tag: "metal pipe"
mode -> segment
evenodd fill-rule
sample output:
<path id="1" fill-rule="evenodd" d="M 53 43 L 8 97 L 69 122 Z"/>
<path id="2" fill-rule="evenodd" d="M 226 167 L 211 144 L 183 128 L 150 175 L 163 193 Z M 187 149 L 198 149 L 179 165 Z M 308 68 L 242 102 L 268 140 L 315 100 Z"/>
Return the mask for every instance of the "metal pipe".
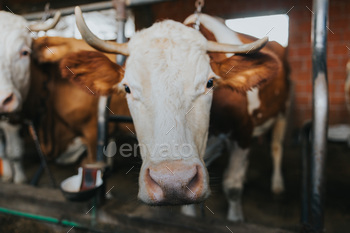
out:
<path id="1" fill-rule="evenodd" d="M 302 153 L 301 157 L 302 165 L 302 189 L 301 198 L 302 202 L 301 211 L 301 222 L 304 226 L 309 224 L 309 220 L 310 212 L 310 208 L 309 204 L 310 204 L 310 170 L 310 139 L 312 126 L 312 122 L 310 121 L 306 123 L 303 125 L 301 133 Z"/>
<path id="2" fill-rule="evenodd" d="M 117 35 L 117 40 L 116 40 L 118 43 L 122 43 L 126 42 L 125 31 L 125 20 L 118 20 L 117 23 L 118 30 Z M 122 66 L 123 66 L 124 63 L 127 57 L 121 54 L 117 54 L 116 57 L 116 63 Z"/>
<path id="3" fill-rule="evenodd" d="M 313 141 L 311 159 L 311 181 L 310 220 L 313 227 L 316 232 L 323 232 L 324 224 L 323 226 L 324 216 L 323 204 L 324 200 L 323 196 L 324 182 L 324 171 L 327 148 L 328 103 L 328 93 L 327 70 L 326 58 L 327 34 L 328 2 L 328 0 L 313 0 L 313 11 L 314 13 L 312 19 L 312 43 L 313 47 L 312 56 L 313 73 L 312 71 L 313 83 L 313 118 L 312 133 Z"/>
<path id="4" fill-rule="evenodd" d="M 104 158 L 103 149 L 107 142 L 108 118 L 107 106 L 109 105 L 110 98 L 106 96 L 101 96 L 99 97 L 98 108 L 98 113 L 97 111 L 98 117 L 97 121 L 98 126 L 97 139 L 97 161 L 102 162 L 104 161 Z"/>
<path id="5" fill-rule="evenodd" d="M 118 29 L 116 42 L 118 43 L 122 43 L 126 42 L 125 32 L 126 14 L 126 4 L 125 0 L 113 0 L 113 5 L 116 11 L 117 29 Z M 116 62 L 119 66 L 120 64 L 122 67 L 125 61 L 126 57 L 120 54 L 117 54 L 116 57 Z"/>
<path id="6" fill-rule="evenodd" d="M 103 151 L 104 147 L 105 146 L 107 142 L 108 132 L 108 119 L 109 113 L 108 115 L 107 109 L 109 105 L 110 99 L 110 97 L 106 96 L 100 96 L 99 99 L 98 103 L 97 120 L 97 139 L 96 158 L 97 162 L 103 162 L 104 164 L 105 158 Z M 105 195 L 106 183 L 107 182 L 105 174 L 103 176 L 103 183 L 101 188 L 94 198 L 96 206 L 98 206 L 102 205 L 105 199 Z M 94 211 L 92 215 L 96 217 L 96 213 Z M 101 172 L 105 172 L 105 166 Z"/>
<path id="7" fill-rule="evenodd" d="M 30 185 L 35 186 L 37 186 L 40 180 L 41 176 L 44 171 L 45 167 L 43 166 L 45 166 L 41 161 L 39 168 L 38 168 L 30 182 Z"/>
<path id="8" fill-rule="evenodd" d="M 39 179 L 43 167 L 45 169 L 50 179 L 52 185 L 55 189 L 57 187 L 55 178 L 54 177 L 51 171 L 48 166 L 47 161 L 46 163 L 46 158 L 41 149 L 40 143 L 35 129 L 33 123 L 30 121 L 26 121 L 26 122 L 28 126 L 31 137 L 32 137 L 39 155 L 41 162 L 41 163 L 40 167 L 38 171 L 35 175 L 35 177 L 32 181 L 32 183 L 36 183 L 39 181 L 34 179 Z"/>
<path id="9" fill-rule="evenodd" d="M 159 2 L 169 1 L 171 0 L 126 0 L 126 6 L 129 7 L 137 6 L 142 5 L 151 4 Z"/>
<path id="10" fill-rule="evenodd" d="M 83 12 L 89 12 L 94 11 L 105 10 L 113 8 L 112 2 L 110 1 L 106 1 L 102 2 L 94 3 L 82 5 L 80 6 Z M 31 20 L 40 20 L 45 12 L 41 11 L 42 12 L 38 12 L 30 13 L 22 15 L 24 18 L 30 21 Z M 73 7 L 69 7 L 57 9 L 55 10 L 60 11 L 62 16 L 70 15 L 74 14 L 74 10 L 75 6 Z"/>
<path id="11" fill-rule="evenodd" d="M 131 117 L 127 116 L 113 115 L 109 115 L 109 121 L 117 122 L 128 123 L 133 123 L 133 121 Z"/>
<path id="12" fill-rule="evenodd" d="M 87 12 L 105 10 L 113 8 L 113 4 L 112 1 L 105 1 L 101 2 L 95 3 L 81 5 L 81 8 L 83 12 Z M 126 7 L 131 7 L 148 4 L 160 2 L 161 2 L 166 0 L 130 0 L 126 1 Z M 41 12 L 35 12 L 21 15 L 25 18 L 30 21 L 33 20 L 40 20 L 45 12 L 43 11 L 39 11 Z M 60 11 L 62 16 L 64 16 L 74 14 L 74 10 L 75 6 L 71 7 L 68 7 L 56 9 L 56 10 Z M 165 1 L 170 1 L 171 0 L 167 0 Z"/>

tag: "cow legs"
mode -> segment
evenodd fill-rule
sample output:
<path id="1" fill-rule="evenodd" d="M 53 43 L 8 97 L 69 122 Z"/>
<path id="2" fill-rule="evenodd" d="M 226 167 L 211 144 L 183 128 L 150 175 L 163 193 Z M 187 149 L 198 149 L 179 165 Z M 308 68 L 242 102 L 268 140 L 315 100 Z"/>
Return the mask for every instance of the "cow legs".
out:
<path id="1" fill-rule="evenodd" d="M 10 182 L 12 181 L 15 183 L 25 183 L 26 181 L 26 177 L 24 173 L 21 161 L 11 161 L 10 159 L 4 158 L 2 162 L 3 162 L 3 171 L 2 180 L 6 182 Z"/>
<path id="2" fill-rule="evenodd" d="M 96 122 L 90 122 L 90 124 L 87 124 L 85 128 L 84 128 L 82 140 L 83 142 L 87 147 L 87 156 L 82 162 L 83 164 L 87 164 L 96 163 L 97 143 L 97 127 Z"/>
<path id="3" fill-rule="evenodd" d="M 196 215 L 196 208 L 195 204 L 190 204 L 192 205 L 183 205 L 181 206 L 181 210 L 182 214 L 193 217 L 197 216 Z"/>
<path id="4" fill-rule="evenodd" d="M 282 193 L 284 190 L 284 184 L 282 175 L 281 171 L 281 167 L 283 148 L 282 146 L 284 138 L 286 125 L 286 121 L 285 116 L 281 115 L 279 115 L 273 129 L 273 132 L 271 146 L 271 150 L 273 162 L 273 166 L 272 183 L 271 187 L 273 193 L 278 194 Z"/>
<path id="5" fill-rule="evenodd" d="M 26 182 L 26 176 L 25 176 L 22 164 L 23 150 L 23 142 L 20 136 L 19 135 L 20 126 L 9 125 L 5 130 L 6 142 L 6 156 L 9 161 L 11 170 L 12 170 L 13 174 L 13 182 L 16 183 L 22 183 Z"/>
<path id="6" fill-rule="evenodd" d="M 3 168 L 2 181 L 9 182 L 11 182 L 13 177 L 13 172 L 12 167 L 10 161 L 6 158 L 2 158 Z"/>
<path id="7" fill-rule="evenodd" d="M 221 135 L 215 136 L 211 135 L 208 140 L 207 145 L 207 147 L 203 159 L 205 163 L 206 167 L 207 167 L 216 159 L 221 155 L 222 155 L 224 148 L 225 150 L 227 139 L 227 135 L 223 134 L 219 134 Z M 181 211 L 184 215 L 191 216 L 196 216 L 196 205 L 192 204 L 193 205 L 185 205 L 181 206 Z"/>
<path id="8" fill-rule="evenodd" d="M 16 161 L 12 161 L 13 166 L 14 174 L 13 182 L 18 184 L 19 183 L 25 183 L 26 181 L 27 180 L 25 175 L 24 172 L 22 164 L 22 161 L 18 160 Z"/>
<path id="9" fill-rule="evenodd" d="M 228 167 L 224 175 L 223 185 L 225 193 L 229 203 L 228 215 L 227 216 L 228 220 L 234 221 L 236 222 L 244 220 L 243 211 L 242 213 L 241 197 L 243 189 L 243 185 L 248 165 L 248 157 L 249 149 L 241 149 L 236 142 L 231 148 L 230 159 Z"/>
<path id="10" fill-rule="evenodd" d="M 63 165 L 67 165 L 75 163 L 82 155 L 86 150 L 86 145 L 84 144 L 83 143 L 80 137 L 75 137 L 71 143 L 68 146 L 64 152 L 60 154 L 60 156 L 56 159 L 56 163 Z"/>
<path id="11" fill-rule="evenodd" d="M 22 140 L 19 135 L 20 127 L 19 125 L 13 125 L 6 122 L 2 122 L 1 127 L 3 129 L 5 138 L 2 151 L 4 159 L 3 160 L 3 168 L 4 172 L 3 176 L 3 180 L 8 181 L 12 180 L 16 183 L 23 183 L 27 180 L 23 170 L 22 163 L 23 148 L 23 144 Z"/>
<path id="12" fill-rule="evenodd" d="M 13 173 L 10 161 L 6 158 L 6 147 L 4 137 L 5 136 L 3 131 L 2 131 L 0 127 L 0 158 L 2 161 L 2 165 L 3 173 L 1 179 L 6 182 L 12 181 Z"/>

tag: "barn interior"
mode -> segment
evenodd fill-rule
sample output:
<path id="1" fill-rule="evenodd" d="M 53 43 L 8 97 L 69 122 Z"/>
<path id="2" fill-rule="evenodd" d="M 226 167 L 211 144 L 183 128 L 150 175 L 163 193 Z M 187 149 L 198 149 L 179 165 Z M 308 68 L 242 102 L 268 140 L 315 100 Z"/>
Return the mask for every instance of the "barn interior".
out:
<path id="1" fill-rule="evenodd" d="M 260 38 L 267 35 L 286 48 L 290 72 L 289 77 L 291 85 L 289 108 L 287 116 L 287 129 L 283 146 L 282 172 L 285 184 L 285 191 L 278 195 L 271 193 L 271 177 L 273 169 L 270 144 L 273 137 L 271 129 L 265 134 L 253 139 L 249 156 L 249 164 L 242 197 L 244 221 L 237 223 L 226 219 L 228 206 L 222 186 L 225 167 L 229 162 L 229 152 L 227 148 L 222 149 L 221 154 L 208 168 L 212 193 L 208 199 L 196 206 L 197 217 L 189 217 L 182 214 L 179 206 L 148 206 L 137 199 L 139 173 L 142 163 L 135 133 L 133 128 L 125 128 L 125 122 L 130 122 L 130 118 L 107 123 L 108 127 L 117 126 L 122 132 L 117 131 L 102 139 L 102 145 L 97 143 L 103 161 L 109 163 L 103 189 L 99 189 L 91 198 L 76 201 L 68 200 L 60 185 L 66 179 L 77 174 L 83 162 L 87 152 L 67 164 L 59 163 L 57 157 L 47 155 L 38 149 L 41 140 L 35 141 L 27 124 L 23 124 L 21 132 L 24 142 L 22 163 L 27 180 L 23 185 L 7 181 L 0 181 L 0 232 L 198 232 L 350 232 L 350 172 L 347 165 L 350 161 L 349 94 L 346 90 L 346 79 L 350 77 L 346 70 L 350 48 L 350 2 L 346 0 L 318 1 L 281 1 L 205 0 L 201 12 L 224 19 L 226 24 L 233 30 Z M 126 42 L 137 31 L 149 27 L 154 23 L 168 18 L 180 22 L 196 11 L 197 0 L 132 0 L 128 1 L 64 0 L 0 0 L 0 10 L 21 15 L 31 23 L 44 21 L 59 9 L 62 13 L 61 19 L 54 29 L 37 33 L 35 37 L 69 37 L 82 38 L 75 24 L 74 7 L 81 6 L 87 23 L 92 31 L 103 40 L 118 40 L 121 28 L 118 20 L 121 12 L 115 9 L 116 2 L 126 4 L 124 23 Z M 326 38 L 327 108 L 328 114 L 325 125 L 313 125 L 319 129 L 325 128 L 326 136 L 325 141 L 321 146 L 320 161 L 324 167 L 321 178 L 310 178 L 305 188 L 305 175 L 313 172 L 311 166 L 304 168 L 305 160 L 311 161 L 313 137 L 309 128 L 311 122 L 315 122 L 315 100 L 321 96 L 313 97 L 315 68 L 313 64 L 315 16 L 323 13 L 327 20 L 325 31 Z M 320 217 L 321 227 L 305 219 L 305 208 L 313 209 L 311 199 L 312 193 L 321 198 Z M 126 144 L 130 145 L 130 156 L 123 156 L 117 149 Z M 101 113 L 106 119 L 115 114 L 107 108 Z M 317 183 L 320 193 L 313 193 L 313 181 Z M 327 7 L 324 13 L 319 5 L 324 3 Z M 0 121 L 6 121 L 8 117 L 0 114 Z M 306 190 L 311 193 L 305 197 Z"/>

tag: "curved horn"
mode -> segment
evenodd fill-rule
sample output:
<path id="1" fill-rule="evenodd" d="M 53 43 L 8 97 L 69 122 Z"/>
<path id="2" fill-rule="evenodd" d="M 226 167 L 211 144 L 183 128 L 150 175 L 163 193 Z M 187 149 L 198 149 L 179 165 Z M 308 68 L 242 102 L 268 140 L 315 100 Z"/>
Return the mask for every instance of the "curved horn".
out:
<path id="1" fill-rule="evenodd" d="M 102 40 L 93 34 L 87 26 L 82 15 L 82 11 L 81 11 L 80 7 L 76 6 L 75 9 L 76 23 L 79 30 L 83 38 L 89 45 L 98 50 L 103 52 L 110 53 L 114 53 L 118 54 L 129 55 L 128 46 L 127 48 L 127 43 L 121 43 L 121 44 L 114 42 L 106 41 Z"/>
<path id="2" fill-rule="evenodd" d="M 61 16 L 61 12 L 57 11 L 54 16 L 53 19 L 53 21 L 49 24 L 45 23 L 48 21 L 38 23 L 36 24 L 30 25 L 28 28 L 32 31 L 36 32 L 43 31 L 47 31 L 55 27 L 59 21 Z"/>
<path id="3" fill-rule="evenodd" d="M 264 37 L 252 43 L 237 45 L 224 44 L 212 41 L 208 41 L 207 46 L 207 51 L 210 52 L 223 52 L 227 53 L 244 54 L 253 53 L 257 52 L 265 46 L 268 41 L 268 37 Z"/>

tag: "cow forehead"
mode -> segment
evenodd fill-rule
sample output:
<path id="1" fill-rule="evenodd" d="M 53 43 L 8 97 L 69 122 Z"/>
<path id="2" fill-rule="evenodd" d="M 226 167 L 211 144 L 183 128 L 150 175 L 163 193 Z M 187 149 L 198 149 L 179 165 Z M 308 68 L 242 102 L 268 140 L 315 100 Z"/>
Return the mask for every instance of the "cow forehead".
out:
<path id="1" fill-rule="evenodd" d="M 209 58 L 206 52 L 207 40 L 197 31 L 180 23 L 168 20 L 155 24 L 151 27 L 135 34 L 128 44 L 130 53 L 126 67 L 126 77 L 127 81 L 130 85 L 142 87 L 149 86 L 149 82 L 160 87 L 158 88 L 165 88 L 178 85 L 179 89 L 183 85 L 194 86 L 206 80 L 207 76 L 210 71 Z M 176 91 L 176 88 L 171 88 L 171 90 Z"/>
<path id="2" fill-rule="evenodd" d="M 30 47 L 31 43 L 31 39 L 27 25 L 27 21 L 23 17 L 6 12 L 0 10 L 0 26 L 1 30 L 0 37 L 0 41 L 2 41 L 2 45 L 0 46 L 0 50 L 3 57 L 6 53 L 18 52 L 18 49 L 25 44 Z"/>
<path id="3" fill-rule="evenodd" d="M 15 14 L 3 11 L 0 11 L 0 25 L 2 32 L 3 33 L 7 31 L 19 29 L 27 29 L 28 31 L 27 25 L 27 21 L 21 16 L 15 15 Z"/>
<path id="4" fill-rule="evenodd" d="M 142 30 L 138 32 L 133 36 L 128 44 L 130 53 L 147 50 L 147 45 L 152 47 L 150 48 L 166 48 L 167 45 L 172 44 L 180 46 L 196 47 L 197 48 L 205 51 L 206 47 L 206 40 L 204 36 L 198 31 L 186 26 L 181 23 L 170 20 L 167 20 L 153 24 L 150 28 Z"/>

